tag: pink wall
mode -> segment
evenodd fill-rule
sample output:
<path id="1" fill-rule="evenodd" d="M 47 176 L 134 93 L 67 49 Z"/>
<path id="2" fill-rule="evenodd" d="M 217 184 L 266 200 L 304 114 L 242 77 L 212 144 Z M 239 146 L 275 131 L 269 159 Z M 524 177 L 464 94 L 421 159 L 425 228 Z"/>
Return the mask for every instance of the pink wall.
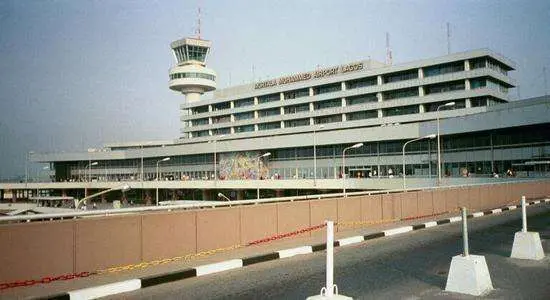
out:
<path id="1" fill-rule="evenodd" d="M 470 211 L 490 209 L 519 202 L 522 193 L 529 198 L 550 195 L 550 181 L 538 183 L 509 183 L 497 185 L 452 188 L 340 198 L 289 202 L 184 211 L 160 212 L 137 215 L 99 217 L 60 221 L 23 223 L 0 225 L 0 282 L 23 280 L 82 271 L 93 271 L 98 269 L 178 256 L 242 244 L 278 234 L 286 233 L 321 224 L 328 219 L 343 223 L 337 228 L 340 232 L 358 227 L 344 226 L 345 222 L 362 224 L 384 220 L 423 216 L 447 211 L 458 213 L 458 207 L 467 206 Z M 302 236 L 325 234 L 321 229 Z"/>

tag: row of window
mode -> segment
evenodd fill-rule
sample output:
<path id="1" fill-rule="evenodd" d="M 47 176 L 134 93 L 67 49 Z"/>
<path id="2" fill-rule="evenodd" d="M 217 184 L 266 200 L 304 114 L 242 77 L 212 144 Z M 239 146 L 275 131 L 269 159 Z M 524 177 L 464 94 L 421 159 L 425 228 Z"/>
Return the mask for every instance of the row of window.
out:
<path id="1" fill-rule="evenodd" d="M 198 78 L 205 79 L 209 80 L 214 81 L 216 80 L 215 76 L 210 74 L 193 72 L 183 72 L 181 73 L 176 73 L 170 74 L 170 79 L 172 80 L 176 79 L 189 78 Z"/>
<path id="2" fill-rule="evenodd" d="M 550 124 L 538 125 L 497 130 L 491 132 L 487 131 L 475 133 L 467 133 L 441 137 L 442 147 L 445 152 L 479 150 L 495 148 L 510 148 L 519 149 L 520 156 L 536 158 L 550 157 Z M 397 155 L 401 153 L 405 140 L 392 140 L 394 141 L 366 142 L 362 147 L 354 149 L 348 155 L 358 156 Z M 303 147 L 263 149 L 272 153 L 268 160 L 282 161 L 287 160 L 312 159 L 313 155 L 313 146 Z M 211 164 L 213 160 L 212 153 L 178 156 L 173 156 L 166 165 L 178 165 Z M 341 157 L 343 149 L 351 144 L 341 144 L 316 146 L 317 158 Z M 407 145 L 407 153 L 436 153 L 436 140 L 421 140 Z M 114 168 L 135 167 L 140 165 L 140 159 L 129 159 L 125 160 L 112 160 L 100 163 L 107 167 Z M 66 168 L 73 169 L 77 168 L 84 169 L 88 161 L 69 163 L 55 163 L 55 170 Z M 153 166 L 161 157 L 144 159 L 144 166 Z"/>

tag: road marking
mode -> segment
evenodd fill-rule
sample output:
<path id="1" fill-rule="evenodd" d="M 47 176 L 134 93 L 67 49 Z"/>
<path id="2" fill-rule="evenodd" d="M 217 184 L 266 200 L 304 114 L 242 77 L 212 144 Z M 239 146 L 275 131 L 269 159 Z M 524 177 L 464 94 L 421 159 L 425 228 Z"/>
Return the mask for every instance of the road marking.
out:
<path id="1" fill-rule="evenodd" d="M 492 212 L 495 213 L 501 213 L 502 211 L 502 209 L 498 208 L 500 209 L 493 209 Z"/>
<path id="2" fill-rule="evenodd" d="M 384 231 L 383 231 L 385 236 L 389 236 L 403 233 L 408 232 L 413 230 L 413 227 L 411 226 L 406 226 L 404 227 L 396 228 Z"/>
<path id="3" fill-rule="evenodd" d="M 133 291 L 141 288 L 141 279 L 133 279 L 125 281 L 109 284 L 93 287 L 68 292 L 70 299 L 93 299 L 115 294 Z"/>
<path id="4" fill-rule="evenodd" d="M 474 218 L 476 217 L 480 217 L 484 215 L 484 213 L 482 212 L 476 212 L 472 214 Z"/>
<path id="5" fill-rule="evenodd" d="M 363 242 L 364 240 L 363 236 L 353 236 L 355 237 L 351 237 L 338 240 L 340 246 L 343 246 L 358 243 Z"/>
<path id="6" fill-rule="evenodd" d="M 278 251 L 279 255 L 280 258 L 284 258 L 291 257 L 296 255 L 312 253 L 312 247 L 310 246 L 302 246 L 304 247 L 299 247 L 295 248 L 282 250 Z"/>
<path id="7" fill-rule="evenodd" d="M 195 267 L 198 276 L 215 273 L 232 269 L 239 268 L 243 266 L 242 259 L 234 259 L 232 260 L 225 261 L 218 263 L 216 263 Z"/>
<path id="8" fill-rule="evenodd" d="M 425 227 L 427 228 L 437 226 L 437 222 L 435 221 L 430 221 L 432 222 L 428 222 L 424 223 Z"/>

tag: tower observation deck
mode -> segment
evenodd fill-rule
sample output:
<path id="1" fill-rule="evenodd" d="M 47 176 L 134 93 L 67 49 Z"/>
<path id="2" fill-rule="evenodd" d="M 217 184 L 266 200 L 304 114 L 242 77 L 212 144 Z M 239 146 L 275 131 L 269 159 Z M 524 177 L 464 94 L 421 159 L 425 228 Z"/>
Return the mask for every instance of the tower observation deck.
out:
<path id="1" fill-rule="evenodd" d="M 194 102 L 200 100 L 200 95 L 206 92 L 216 90 L 216 71 L 206 67 L 205 63 L 211 45 L 210 41 L 194 38 L 185 38 L 171 42 L 171 46 L 177 65 L 169 69 L 169 89 L 179 92 L 185 95 L 188 102 Z"/>

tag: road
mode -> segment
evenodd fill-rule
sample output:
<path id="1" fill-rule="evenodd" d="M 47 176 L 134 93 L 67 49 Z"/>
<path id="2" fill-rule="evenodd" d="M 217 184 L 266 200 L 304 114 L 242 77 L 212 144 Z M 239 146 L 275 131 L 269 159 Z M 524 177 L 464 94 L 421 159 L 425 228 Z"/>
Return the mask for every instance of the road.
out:
<path id="1" fill-rule="evenodd" d="M 473 297 L 443 291 L 452 256 L 459 254 L 462 250 L 461 223 L 457 222 L 432 228 L 365 242 L 357 245 L 335 248 L 335 281 L 341 294 L 358 299 L 478 299 Z M 325 251 L 316 253 L 268 262 L 218 274 L 194 278 L 109 297 L 108 299 L 301 299 L 318 294 L 325 281 Z M 491 299 L 550 299 L 550 205 L 543 204 L 535 207 L 529 207 L 529 231 L 539 231 L 546 255 L 542 261 L 526 261 L 509 258 L 515 232 L 521 229 L 521 214 L 519 210 L 469 220 L 470 254 L 485 255 L 495 290 L 485 297 Z"/>

